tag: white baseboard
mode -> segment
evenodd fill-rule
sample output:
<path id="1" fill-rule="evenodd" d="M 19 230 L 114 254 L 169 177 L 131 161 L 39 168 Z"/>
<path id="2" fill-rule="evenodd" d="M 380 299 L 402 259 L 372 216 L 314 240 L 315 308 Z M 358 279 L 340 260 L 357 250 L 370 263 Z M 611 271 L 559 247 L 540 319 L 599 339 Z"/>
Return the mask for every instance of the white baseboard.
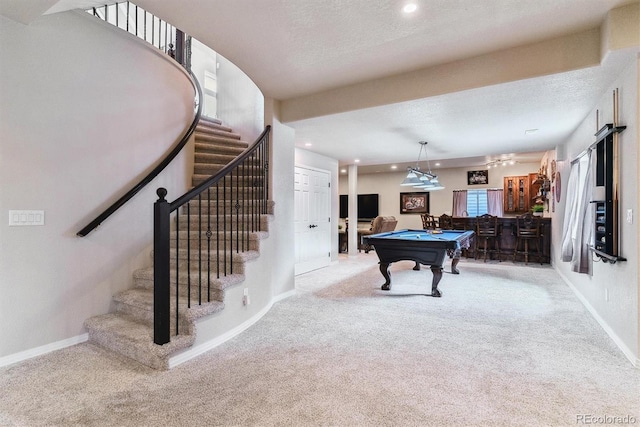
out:
<path id="1" fill-rule="evenodd" d="M 554 267 L 556 271 L 564 281 L 572 290 L 574 293 L 587 309 L 607 334 L 614 342 L 635 368 L 640 368 L 640 360 L 617 335 L 613 330 L 589 302 L 577 289 L 571 282 L 559 269 Z"/>
<path id="2" fill-rule="evenodd" d="M 295 289 L 281 294 L 273 298 L 270 303 L 257 313 L 246 321 L 236 327 L 213 339 L 193 347 L 178 355 L 169 359 L 169 369 L 179 365 L 192 359 L 222 344 L 243 332 L 258 321 L 271 309 L 274 304 L 295 294 L 296 290 Z"/>
<path id="3" fill-rule="evenodd" d="M 73 337 L 24 351 L 0 358 L 0 367 L 2 367 L 16 363 L 42 355 L 58 350 L 78 344 L 88 341 L 88 333 L 84 333 L 84 334 Z"/>

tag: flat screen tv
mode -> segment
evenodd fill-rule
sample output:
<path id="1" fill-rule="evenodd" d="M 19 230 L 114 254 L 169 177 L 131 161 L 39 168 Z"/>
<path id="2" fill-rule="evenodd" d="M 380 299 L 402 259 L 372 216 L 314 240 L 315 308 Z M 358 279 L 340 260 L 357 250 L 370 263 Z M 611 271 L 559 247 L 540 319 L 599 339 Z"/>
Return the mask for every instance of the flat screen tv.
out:
<path id="1" fill-rule="evenodd" d="M 370 221 L 379 215 L 379 194 L 358 194 L 358 213 L 357 211 L 358 221 Z M 348 195 L 340 195 L 340 218 L 348 218 Z"/>

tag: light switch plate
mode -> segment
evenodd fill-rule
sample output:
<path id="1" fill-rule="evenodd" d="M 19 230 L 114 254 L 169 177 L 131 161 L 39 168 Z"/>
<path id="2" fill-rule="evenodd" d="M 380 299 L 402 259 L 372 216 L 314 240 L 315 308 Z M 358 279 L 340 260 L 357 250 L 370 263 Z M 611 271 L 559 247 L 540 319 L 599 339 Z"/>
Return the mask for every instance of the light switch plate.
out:
<path id="1" fill-rule="evenodd" d="M 9 226 L 43 226 L 44 222 L 45 212 L 42 210 L 9 210 Z"/>
<path id="2" fill-rule="evenodd" d="M 627 219 L 626 217 L 627 223 L 632 224 L 633 222 L 633 210 L 631 209 L 627 209 Z"/>

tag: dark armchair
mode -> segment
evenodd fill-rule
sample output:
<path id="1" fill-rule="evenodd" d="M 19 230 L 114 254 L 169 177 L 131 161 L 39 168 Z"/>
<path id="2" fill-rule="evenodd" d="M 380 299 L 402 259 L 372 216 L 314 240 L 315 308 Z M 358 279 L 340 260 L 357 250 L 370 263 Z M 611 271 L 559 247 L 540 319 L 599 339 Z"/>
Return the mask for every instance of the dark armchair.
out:
<path id="1" fill-rule="evenodd" d="M 372 221 L 372 225 L 370 230 L 358 231 L 359 252 L 363 248 L 367 254 L 371 249 L 371 245 L 367 244 L 362 244 L 362 236 L 394 231 L 397 224 L 397 219 L 393 216 L 378 216 Z"/>

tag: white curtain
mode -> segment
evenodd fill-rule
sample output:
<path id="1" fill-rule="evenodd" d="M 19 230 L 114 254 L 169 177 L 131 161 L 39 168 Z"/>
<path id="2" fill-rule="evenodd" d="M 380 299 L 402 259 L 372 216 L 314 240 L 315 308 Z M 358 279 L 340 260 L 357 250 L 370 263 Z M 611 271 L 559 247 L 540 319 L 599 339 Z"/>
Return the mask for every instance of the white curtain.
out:
<path id="1" fill-rule="evenodd" d="M 467 207 L 467 190 L 453 190 L 453 201 L 452 216 L 459 217 L 468 216 Z"/>
<path id="2" fill-rule="evenodd" d="M 591 154 L 591 149 L 579 160 L 572 163 L 567 190 L 567 203 L 565 207 L 565 212 L 562 237 L 562 261 L 571 263 L 571 270 L 579 273 L 592 274 L 592 260 L 589 248 L 591 241 L 593 222 L 593 210 L 590 202 L 593 184 L 593 172 Z"/>
<path id="3" fill-rule="evenodd" d="M 503 216 L 503 189 L 487 189 L 487 202 L 488 214 L 493 215 L 499 217 Z"/>

